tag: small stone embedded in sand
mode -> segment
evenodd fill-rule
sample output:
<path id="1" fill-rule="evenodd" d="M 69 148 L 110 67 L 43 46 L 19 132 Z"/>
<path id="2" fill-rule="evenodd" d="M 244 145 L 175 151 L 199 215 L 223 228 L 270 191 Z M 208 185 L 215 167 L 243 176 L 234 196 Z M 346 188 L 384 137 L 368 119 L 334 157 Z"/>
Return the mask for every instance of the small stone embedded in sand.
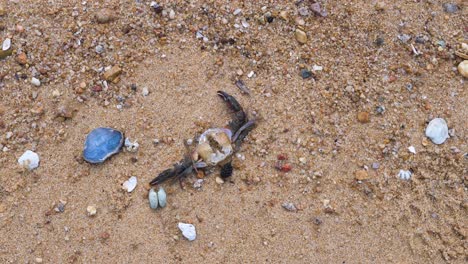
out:
<path id="1" fill-rule="evenodd" d="M 416 150 L 414 146 L 410 146 L 409 148 L 408 146 L 408 151 L 411 153 L 416 154 Z"/>
<path id="2" fill-rule="evenodd" d="M 106 8 L 99 10 L 95 15 L 96 21 L 101 24 L 109 23 L 110 22 L 114 20 L 115 20 L 114 12 L 112 10 Z"/>
<path id="3" fill-rule="evenodd" d="M 18 163 L 23 167 L 31 171 L 39 166 L 40 159 L 38 154 L 32 151 L 28 150 L 18 159 Z"/>
<path id="4" fill-rule="evenodd" d="M 128 179 L 128 180 L 124 182 L 122 186 L 124 190 L 125 190 L 130 193 L 131 192 L 136 188 L 137 184 L 137 178 L 134 176 L 133 176 Z"/>
<path id="5" fill-rule="evenodd" d="M 108 70 L 103 74 L 103 78 L 107 81 L 113 82 L 122 72 L 121 68 L 117 66 L 114 66 Z"/>
<path id="6" fill-rule="evenodd" d="M 458 5 L 454 3 L 444 3 L 443 6 L 444 11 L 448 13 L 454 13 L 458 11 L 459 9 Z"/>
<path id="7" fill-rule="evenodd" d="M 365 170 L 359 170 L 355 172 L 355 179 L 359 181 L 361 181 L 369 179 L 369 176 L 367 171 Z"/>
<path id="8" fill-rule="evenodd" d="M 16 57 L 16 62 L 21 65 L 23 65 L 27 64 L 27 57 L 25 53 L 24 52 L 19 54 Z"/>
<path id="9" fill-rule="evenodd" d="M 359 112 L 357 116 L 358 121 L 361 123 L 369 123 L 370 121 L 370 114 L 367 112 Z"/>
<path id="10" fill-rule="evenodd" d="M 87 212 L 88 216 L 92 216 L 96 215 L 97 211 L 97 208 L 93 205 L 89 205 L 87 208 Z"/>
<path id="11" fill-rule="evenodd" d="M 457 68 L 459 72 L 463 77 L 468 78 L 468 60 L 465 60 L 461 62 L 460 63 Z"/>
<path id="12" fill-rule="evenodd" d="M 296 29 L 295 34 L 296 40 L 301 44 L 305 44 L 307 41 L 307 36 L 305 32 L 300 29 Z"/>
<path id="13" fill-rule="evenodd" d="M 400 170 L 398 174 L 398 177 L 403 180 L 410 180 L 412 175 L 411 171 L 407 170 Z"/>
<path id="14" fill-rule="evenodd" d="M 295 212 L 297 211 L 297 209 L 295 205 L 293 203 L 289 202 L 284 202 L 282 205 L 283 208 L 288 211 Z"/>
<path id="15" fill-rule="evenodd" d="M 183 236 L 190 241 L 192 241 L 196 239 L 196 230 L 194 225 L 180 222 L 179 224 L 178 222 L 178 227 L 182 233 Z"/>
<path id="16" fill-rule="evenodd" d="M 449 137 L 448 132 L 448 128 L 447 124 L 445 120 L 441 118 L 436 118 L 432 120 L 431 120 L 426 128 L 425 133 L 426 136 L 435 144 L 441 144 L 445 142 Z"/>
<path id="17" fill-rule="evenodd" d="M 217 184 L 223 184 L 224 182 L 224 180 L 220 177 L 216 177 L 216 179 L 215 180 Z"/>
<path id="18" fill-rule="evenodd" d="M 146 96 L 145 97 L 149 95 L 149 91 L 148 87 L 143 87 L 142 90 L 142 96 Z"/>
<path id="19" fill-rule="evenodd" d="M 32 84 L 37 87 L 39 87 L 41 84 L 40 80 L 34 77 L 33 76 L 31 80 L 31 84 Z"/>

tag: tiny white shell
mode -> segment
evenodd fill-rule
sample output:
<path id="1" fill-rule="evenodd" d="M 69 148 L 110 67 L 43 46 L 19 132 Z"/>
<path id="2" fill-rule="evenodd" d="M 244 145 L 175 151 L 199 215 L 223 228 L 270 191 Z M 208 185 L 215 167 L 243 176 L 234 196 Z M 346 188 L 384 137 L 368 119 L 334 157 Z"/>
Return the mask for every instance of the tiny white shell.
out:
<path id="1" fill-rule="evenodd" d="M 426 126 L 425 135 L 435 144 L 441 144 L 445 142 L 449 137 L 448 132 L 448 128 L 447 124 L 445 120 L 441 118 L 436 118 L 432 120 L 431 120 L 427 127 Z"/>
<path id="2" fill-rule="evenodd" d="M 134 176 L 133 176 L 128 179 L 128 180 L 123 183 L 122 187 L 130 193 L 131 192 L 136 188 L 137 182 L 137 178 Z"/>
<path id="3" fill-rule="evenodd" d="M 149 198 L 150 208 L 155 209 L 157 209 L 158 205 L 158 196 L 155 190 L 154 189 L 150 189 L 148 196 Z"/>
<path id="4" fill-rule="evenodd" d="M 400 170 L 398 174 L 398 177 L 403 180 L 410 180 L 412 175 L 411 171 L 405 170 L 407 171 L 403 170 Z"/>
<path id="5" fill-rule="evenodd" d="M 18 163 L 23 167 L 29 169 L 27 170 L 32 170 L 38 167 L 39 165 L 40 160 L 39 159 L 39 155 L 32 151 L 28 150 L 18 159 Z"/>
<path id="6" fill-rule="evenodd" d="M 2 50 L 5 51 L 10 49 L 11 45 L 11 40 L 10 38 L 6 38 L 3 42 L 2 46 Z"/>
<path id="7" fill-rule="evenodd" d="M 166 206 L 166 193 L 164 189 L 163 188 L 159 188 L 158 192 L 157 193 L 158 200 L 160 208 L 161 207 L 162 208 Z"/>

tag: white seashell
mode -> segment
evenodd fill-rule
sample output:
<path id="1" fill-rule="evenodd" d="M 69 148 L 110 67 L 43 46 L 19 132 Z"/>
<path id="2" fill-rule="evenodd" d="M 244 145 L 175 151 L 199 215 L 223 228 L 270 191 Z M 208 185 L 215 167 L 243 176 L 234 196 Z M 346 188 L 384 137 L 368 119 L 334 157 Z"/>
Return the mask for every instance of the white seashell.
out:
<path id="1" fill-rule="evenodd" d="M 183 236 L 189 240 L 190 241 L 192 241 L 196 239 L 196 230 L 194 225 L 185 223 L 178 223 L 178 227 L 181 231 Z"/>
<path id="2" fill-rule="evenodd" d="M 31 80 L 31 84 L 32 84 L 37 87 L 39 87 L 41 84 L 40 80 L 34 77 L 33 76 Z"/>
<path id="3" fill-rule="evenodd" d="M 10 38 L 6 38 L 3 42 L 2 46 L 2 50 L 5 51 L 10 49 L 11 45 L 11 40 Z"/>
<path id="4" fill-rule="evenodd" d="M 163 188 L 159 188 L 158 193 L 157 191 L 157 196 L 159 204 L 160 207 L 162 208 L 166 206 L 166 195 L 167 197 L 165 190 Z"/>
<path id="5" fill-rule="evenodd" d="M 154 189 L 150 189 L 148 196 L 150 205 L 150 208 L 155 209 L 157 209 L 158 205 L 158 196 L 155 190 Z"/>
<path id="6" fill-rule="evenodd" d="M 133 176 L 128 179 L 128 180 L 123 183 L 122 187 L 130 193 L 131 192 L 136 188 L 137 182 L 137 178 L 134 176 Z"/>
<path id="7" fill-rule="evenodd" d="M 425 135 L 435 144 L 441 144 L 445 142 L 449 137 L 448 132 L 448 128 L 447 124 L 445 120 L 441 118 L 436 118 L 432 120 L 431 120 L 427 127 L 426 126 Z"/>
<path id="8" fill-rule="evenodd" d="M 40 160 L 38 154 L 32 151 L 28 150 L 18 159 L 18 163 L 23 167 L 29 169 L 27 170 L 32 170 L 38 167 L 39 166 L 39 162 Z"/>
<path id="9" fill-rule="evenodd" d="M 410 146 L 409 148 L 408 146 L 408 151 L 411 153 L 416 154 L 416 151 L 414 146 Z"/>
<path id="10" fill-rule="evenodd" d="M 407 171 L 403 170 L 400 170 L 398 174 L 398 177 L 403 180 L 410 180 L 412 175 L 411 171 L 405 170 Z"/>

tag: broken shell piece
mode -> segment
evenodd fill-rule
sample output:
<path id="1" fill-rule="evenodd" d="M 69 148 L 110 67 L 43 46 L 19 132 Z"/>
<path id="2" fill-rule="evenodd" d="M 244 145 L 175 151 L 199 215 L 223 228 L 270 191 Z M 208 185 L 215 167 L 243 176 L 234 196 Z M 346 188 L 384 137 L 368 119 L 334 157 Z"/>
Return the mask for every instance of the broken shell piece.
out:
<path id="1" fill-rule="evenodd" d="M 408 151 L 411 153 L 416 154 L 416 150 L 414 146 L 410 146 L 409 148 L 408 146 Z"/>
<path id="2" fill-rule="evenodd" d="M 164 189 L 163 188 L 159 188 L 158 193 L 157 191 L 157 196 L 159 204 L 160 207 L 162 208 L 166 206 L 166 193 Z"/>
<path id="3" fill-rule="evenodd" d="M 196 230 L 194 225 L 185 223 L 178 223 L 178 227 L 181 231 L 183 236 L 190 241 L 192 241 L 196 239 Z"/>
<path id="4" fill-rule="evenodd" d="M 111 128 L 107 128 L 102 127 L 92 130 L 87 136 L 85 142 L 83 153 L 83 157 L 87 162 L 94 163 L 101 163 L 111 156 L 119 152 L 123 144 L 123 133 Z"/>
<path id="5" fill-rule="evenodd" d="M 398 174 L 398 177 L 403 180 L 410 180 L 412 175 L 411 171 L 407 170 L 400 170 Z"/>
<path id="6" fill-rule="evenodd" d="M 154 189 L 150 189 L 148 196 L 149 200 L 150 208 L 153 209 L 157 209 L 158 205 L 158 196 L 155 190 Z"/>
<path id="7" fill-rule="evenodd" d="M 87 212 L 88 216 L 92 216 L 96 215 L 97 211 L 97 208 L 93 205 L 91 205 L 87 207 Z"/>
<path id="8" fill-rule="evenodd" d="M 231 143 L 232 132 L 229 129 L 213 128 L 209 129 L 202 134 L 199 139 L 199 144 L 197 147 L 197 153 L 207 164 L 212 165 L 216 165 L 220 163 L 225 160 L 232 155 L 233 149 Z"/>
<path id="9" fill-rule="evenodd" d="M 130 193 L 131 192 L 136 188 L 137 182 L 137 178 L 134 176 L 133 176 L 128 179 L 128 180 L 123 183 L 122 187 Z"/>
<path id="10" fill-rule="evenodd" d="M 10 49 L 11 45 L 11 40 L 10 38 L 6 38 L 3 42 L 2 46 L 2 50 L 5 51 Z"/>
<path id="11" fill-rule="evenodd" d="M 125 145 L 127 151 L 132 152 L 136 152 L 138 150 L 139 146 L 138 142 L 137 141 L 133 142 L 131 142 L 129 138 L 126 138 L 125 141 L 124 145 Z"/>
<path id="12" fill-rule="evenodd" d="M 39 158 L 38 154 L 32 151 L 28 150 L 18 159 L 18 163 L 23 167 L 29 170 L 32 170 L 38 167 L 39 165 Z"/>

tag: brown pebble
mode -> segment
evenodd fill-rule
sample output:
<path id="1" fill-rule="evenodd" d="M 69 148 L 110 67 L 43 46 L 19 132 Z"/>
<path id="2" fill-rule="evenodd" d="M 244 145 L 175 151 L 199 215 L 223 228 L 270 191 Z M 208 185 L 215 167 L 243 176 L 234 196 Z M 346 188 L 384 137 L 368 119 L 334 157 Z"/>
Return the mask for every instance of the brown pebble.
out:
<path id="1" fill-rule="evenodd" d="M 100 10 L 95 14 L 96 21 L 101 24 L 109 23 L 110 22 L 116 19 L 115 18 L 113 11 L 109 9 L 105 8 Z"/>
<path id="2" fill-rule="evenodd" d="M 296 40 L 301 44 L 305 44 L 307 41 L 307 36 L 305 32 L 299 29 L 296 29 L 295 34 Z"/>
<path id="3" fill-rule="evenodd" d="M 21 65 L 23 65 L 27 64 L 27 57 L 25 53 L 21 53 L 17 55 L 16 58 L 16 62 Z"/>
<path id="4" fill-rule="evenodd" d="M 355 172 L 355 179 L 359 181 L 361 181 L 369 179 L 369 176 L 367 171 L 365 170 L 359 170 Z"/>
<path id="5" fill-rule="evenodd" d="M 362 123 L 368 123 L 370 120 L 370 114 L 367 112 L 359 112 L 357 116 L 358 121 Z"/>
<path id="6" fill-rule="evenodd" d="M 122 70 L 117 66 L 113 66 L 112 68 L 105 72 L 103 76 L 106 81 L 114 81 L 122 72 Z"/>

